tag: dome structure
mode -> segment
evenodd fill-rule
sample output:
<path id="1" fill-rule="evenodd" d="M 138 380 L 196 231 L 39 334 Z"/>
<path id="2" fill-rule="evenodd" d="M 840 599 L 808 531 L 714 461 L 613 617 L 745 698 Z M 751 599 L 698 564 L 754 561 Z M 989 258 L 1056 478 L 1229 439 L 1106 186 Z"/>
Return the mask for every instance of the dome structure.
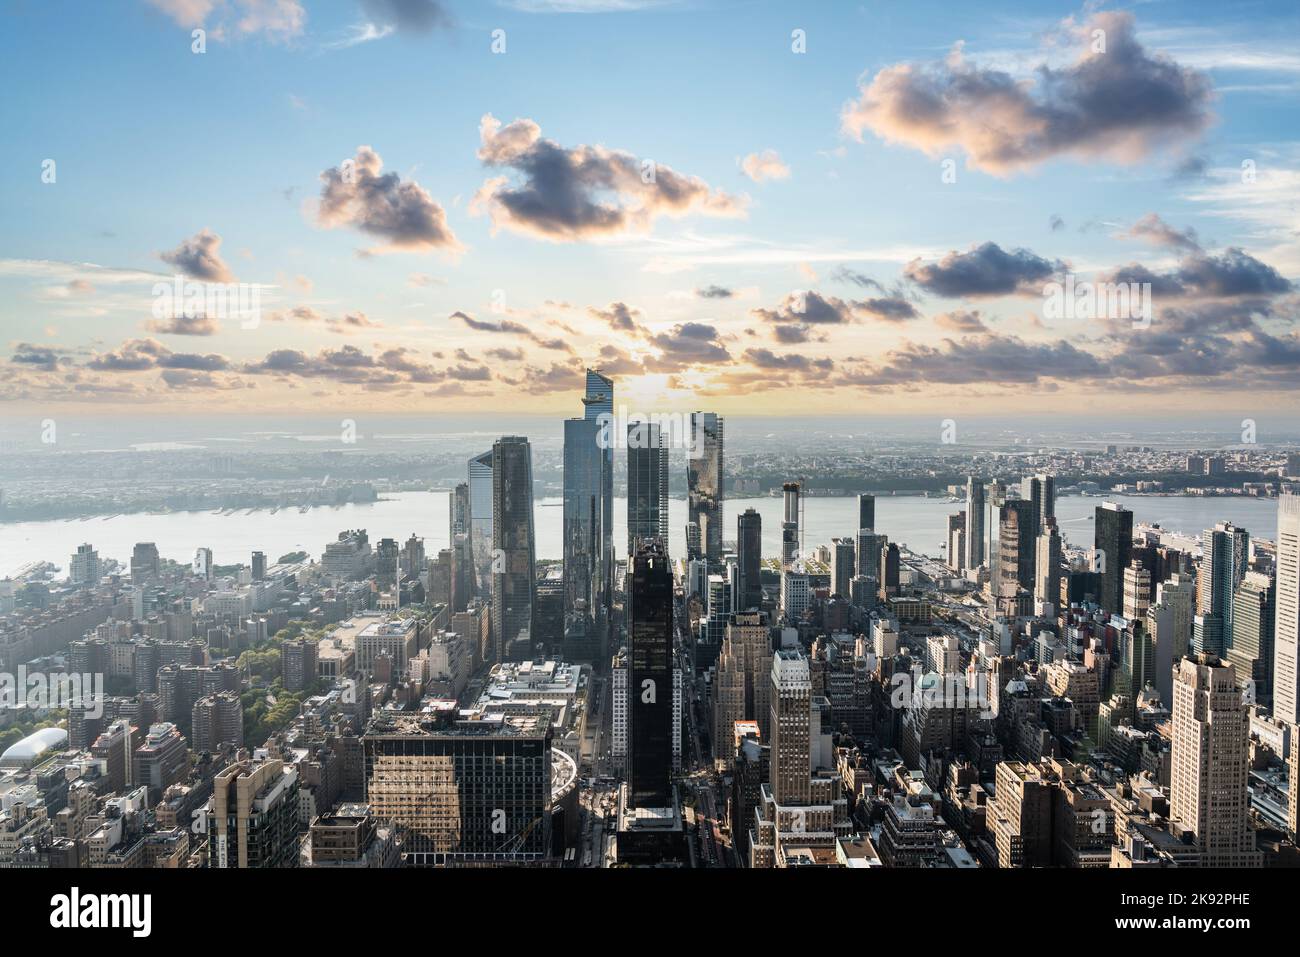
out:
<path id="1" fill-rule="evenodd" d="M 63 728 L 52 727 L 39 730 L 9 747 L 0 757 L 0 768 L 30 768 L 48 752 L 67 745 L 68 733 Z"/>

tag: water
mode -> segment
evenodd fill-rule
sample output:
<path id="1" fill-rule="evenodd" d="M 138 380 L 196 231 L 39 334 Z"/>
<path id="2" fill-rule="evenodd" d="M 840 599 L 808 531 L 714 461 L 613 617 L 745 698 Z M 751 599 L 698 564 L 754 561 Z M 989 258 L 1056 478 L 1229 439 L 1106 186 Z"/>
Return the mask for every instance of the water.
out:
<path id="1" fill-rule="evenodd" d="M 0 524 L 0 574 L 11 574 L 26 563 L 48 560 L 64 568 L 79 544 L 90 542 L 102 557 L 128 562 L 135 542 L 155 541 L 162 557 L 188 563 L 197 547 L 211 547 L 217 564 L 249 563 L 252 550 L 263 550 L 270 562 L 291 551 L 305 551 L 318 560 L 326 544 L 347 528 L 366 528 L 372 544 L 387 536 L 402 541 L 413 533 L 423 538 L 428 555 L 448 545 L 448 492 L 387 493 L 384 501 L 301 511 L 296 508 L 226 514 L 203 512 L 155 514 L 146 513 L 77 519 Z M 1108 498 L 1133 510 L 1137 522 L 1159 523 L 1165 530 L 1195 535 L 1219 521 L 1230 520 L 1257 537 L 1274 539 L 1277 526 L 1277 500 L 1237 498 L 1113 496 Z M 913 496 L 878 496 L 875 511 L 878 531 L 918 552 L 940 558 L 946 536 L 947 516 L 963 506 L 943 500 Z M 857 531 L 857 498 L 806 498 L 804 508 L 804 543 L 806 550 Z M 737 515 L 752 506 L 762 515 L 764 556 L 780 554 L 781 498 L 766 497 L 730 499 L 724 503 L 725 539 L 734 541 Z M 1101 498 L 1063 497 L 1057 501 L 1058 521 L 1068 544 L 1091 545 L 1092 515 Z M 560 559 L 562 511 L 559 497 L 540 499 L 535 512 L 538 559 Z M 670 554 L 684 553 L 685 499 L 673 499 L 670 508 Z M 626 547 L 626 499 L 614 501 L 615 546 L 621 553 Z"/>

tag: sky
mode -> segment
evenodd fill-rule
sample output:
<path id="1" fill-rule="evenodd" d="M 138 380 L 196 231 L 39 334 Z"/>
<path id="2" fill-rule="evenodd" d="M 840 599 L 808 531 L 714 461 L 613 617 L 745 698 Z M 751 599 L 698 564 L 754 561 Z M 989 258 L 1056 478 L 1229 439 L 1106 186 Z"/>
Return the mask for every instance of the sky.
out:
<path id="1" fill-rule="evenodd" d="M 257 413 L 581 413 L 582 369 L 596 365 L 615 379 L 616 404 L 644 414 L 706 408 L 730 414 L 805 415 L 1204 412 L 1274 413 L 1295 400 L 1300 379 L 1300 164 L 1300 10 L 1291 2 L 774 3 L 733 0 L 115 0 L 0 0 L 0 76 L 6 89 L 0 158 L 0 416 Z M 1147 312 L 1104 296 L 1123 283 Z"/>

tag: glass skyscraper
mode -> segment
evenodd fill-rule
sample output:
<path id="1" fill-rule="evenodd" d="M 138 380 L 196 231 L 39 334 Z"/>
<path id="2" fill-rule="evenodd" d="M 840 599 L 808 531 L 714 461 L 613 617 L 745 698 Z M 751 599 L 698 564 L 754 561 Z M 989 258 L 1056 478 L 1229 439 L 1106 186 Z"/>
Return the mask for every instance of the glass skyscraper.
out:
<path id="1" fill-rule="evenodd" d="M 605 633 L 608 627 L 612 581 L 612 446 L 603 417 L 612 416 L 613 381 L 593 370 L 587 370 L 583 417 L 564 421 L 563 540 L 565 656 L 579 661 L 605 656 Z"/>
<path id="2" fill-rule="evenodd" d="M 493 517 L 493 500 L 492 449 L 470 459 L 468 463 L 468 487 L 470 548 L 474 565 L 476 589 L 481 593 L 489 591 L 492 581 Z"/>
<path id="3" fill-rule="evenodd" d="M 715 413 L 696 412 L 691 414 L 691 448 L 688 454 L 688 521 L 699 528 L 699 544 L 687 558 L 705 558 L 711 566 L 721 561 L 722 551 L 722 522 L 724 491 L 724 419 Z"/>
<path id="4" fill-rule="evenodd" d="M 659 541 L 642 541 L 633 557 L 629 603 L 629 741 L 628 767 L 629 805 L 634 808 L 664 808 L 672 805 L 673 651 L 673 578 L 666 550 Z"/>
<path id="5" fill-rule="evenodd" d="M 532 656 L 531 632 L 535 591 L 535 548 L 533 514 L 533 482 L 530 444 L 525 437 L 509 436 L 498 439 L 492 449 L 493 505 L 493 549 L 490 558 L 493 585 L 492 598 L 492 621 L 499 661 L 526 660 Z"/>
<path id="6" fill-rule="evenodd" d="M 669 529 L 668 456 L 660 426 L 652 423 L 640 422 L 628 425 L 627 469 L 628 473 L 627 516 L 628 541 L 627 552 L 629 558 L 635 554 L 635 544 L 638 539 L 659 537 L 666 543 Z"/>

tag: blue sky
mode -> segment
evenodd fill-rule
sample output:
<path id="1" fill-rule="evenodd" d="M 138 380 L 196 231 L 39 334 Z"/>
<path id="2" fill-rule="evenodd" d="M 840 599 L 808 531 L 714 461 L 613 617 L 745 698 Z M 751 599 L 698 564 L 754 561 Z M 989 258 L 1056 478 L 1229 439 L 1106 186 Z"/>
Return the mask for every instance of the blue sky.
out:
<path id="1" fill-rule="evenodd" d="M 1294 395 L 1300 348 L 1295 340 L 1300 42 L 1294 3 L 1154 3 L 1088 8 L 1062 3 L 579 3 L 476 3 L 421 0 L 123 0 L 117 3 L 8 3 L 0 39 L 7 102 L 0 137 L 0 338 L 11 368 L 0 399 L 12 408 L 229 408 L 570 409 L 584 363 L 612 368 L 623 395 L 647 405 L 777 411 L 1012 409 L 1024 404 L 1078 411 L 1081 394 L 1123 407 L 1137 394 L 1178 395 L 1190 410 Z M 605 176 L 650 161 L 699 190 L 682 208 L 628 180 L 576 197 L 630 215 L 625 229 L 596 229 L 588 222 L 546 235 L 574 197 L 527 178 L 534 151 L 493 167 L 479 157 L 485 115 L 572 160 L 587 155 Z M 224 317 L 186 327 L 150 325 L 151 283 L 180 271 L 202 236 L 218 237 L 216 279 L 259 284 L 266 320 L 249 330 Z M 1156 277 L 1156 321 L 1136 339 L 1110 316 L 1048 322 L 1036 286 L 1054 275 L 1103 280 L 1136 263 Z M 412 234 L 372 222 L 356 193 L 334 219 L 321 215 L 322 179 L 365 145 L 418 196 L 393 199 L 407 219 L 440 210 Z M 1161 118 L 1154 94 L 1119 110 L 1116 95 L 1170 78 L 1182 102 Z M 1095 69 L 1077 69 L 1095 24 L 1105 25 L 1112 48 Z M 923 93 L 940 93 L 946 113 L 914 123 Z M 1005 295 L 988 292 L 984 270 L 1014 271 Z M 751 154 L 785 175 L 755 179 L 741 165 Z M 1109 61 L 1125 37 L 1138 46 L 1127 66 Z M 999 77 L 1023 92 L 1011 107 L 994 92 Z M 825 323 L 805 320 L 808 295 L 826 306 Z M 992 152 L 973 117 L 1002 128 Z M 1136 82 L 1106 89 L 1114 70 L 1132 70 Z M 191 53 L 191 29 L 207 30 L 206 53 Z M 1238 173 L 1243 160 L 1257 166 L 1249 189 Z M 41 182 L 44 160 L 56 161 L 56 181 Z M 492 53 L 493 31 L 504 30 L 505 53 Z M 806 36 L 806 53 L 792 52 L 793 30 Z"/>

